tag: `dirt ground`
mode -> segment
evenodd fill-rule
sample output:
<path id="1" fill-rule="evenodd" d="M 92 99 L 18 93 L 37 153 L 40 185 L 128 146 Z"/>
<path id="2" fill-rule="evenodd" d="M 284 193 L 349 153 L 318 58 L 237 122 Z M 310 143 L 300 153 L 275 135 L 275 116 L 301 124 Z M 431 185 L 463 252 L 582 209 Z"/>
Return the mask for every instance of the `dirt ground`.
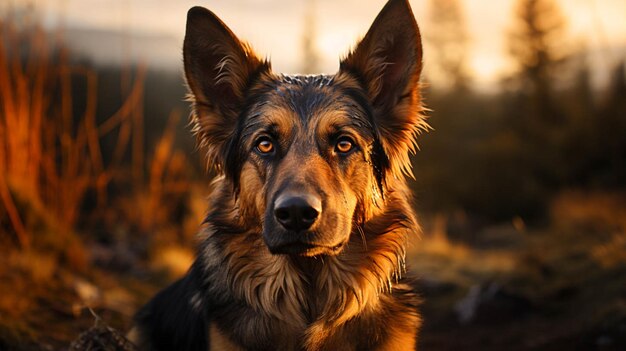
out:
<path id="1" fill-rule="evenodd" d="M 565 225 L 558 225 L 542 230 L 533 230 L 507 225 L 484 228 L 468 243 L 455 242 L 440 234 L 423 240 L 423 245 L 413 253 L 410 261 L 417 276 L 416 287 L 424 298 L 422 308 L 424 323 L 421 335 L 422 350 L 626 350 L 626 237 L 623 231 L 573 221 Z"/>

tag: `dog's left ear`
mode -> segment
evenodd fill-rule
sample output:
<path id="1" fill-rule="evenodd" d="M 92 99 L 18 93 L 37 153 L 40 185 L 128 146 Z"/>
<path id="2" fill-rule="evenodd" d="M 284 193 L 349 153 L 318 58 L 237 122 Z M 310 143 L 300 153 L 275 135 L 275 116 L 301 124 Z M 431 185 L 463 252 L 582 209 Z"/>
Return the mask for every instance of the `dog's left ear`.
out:
<path id="1" fill-rule="evenodd" d="M 209 162 L 223 170 L 229 144 L 232 140 L 244 102 L 244 94 L 256 77 L 271 70 L 269 62 L 260 59 L 255 55 L 247 44 L 241 42 L 225 24 L 213 12 L 201 7 L 194 7 L 188 11 L 183 53 L 186 80 L 192 96 L 193 106 L 192 122 L 199 139 L 200 146 L 206 149 Z"/>
<path id="2" fill-rule="evenodd" d="M 340 63 L 340 72 L 346 72 L 357 78 L 365 89 L 373 108 L 375 122 L 380 134 L 382 147 L 388 158 L 390 170 L 397 176 L 401 173 L 412 175 L 408 151 L 415 151 L 416 145 L 415 137 L 418 131 L 427 127 L 423 117 L 419 87 L 419 80 L 422 67 L 422 49 L 420 33 L 409 4 L 407 0 L 390 0 L 380 12 L 366 35 L 352 52 Z"/>

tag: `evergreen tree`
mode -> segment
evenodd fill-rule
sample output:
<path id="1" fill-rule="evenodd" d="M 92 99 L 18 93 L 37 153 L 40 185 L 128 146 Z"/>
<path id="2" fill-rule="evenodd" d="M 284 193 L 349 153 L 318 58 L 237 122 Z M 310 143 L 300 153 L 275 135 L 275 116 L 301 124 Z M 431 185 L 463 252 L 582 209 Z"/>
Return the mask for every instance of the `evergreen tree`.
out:
<path id="1" fill-rule="evenodd" d="M 562 116 L 555 106 L 553 93 L 555 73 L 558 68 L 565 60 L 567 56 L 563 49 L 564 34 L 566 23 L 556 3 L 552 0 L 518 0 L 516 13 L 515 24 L 509 36 L 509 48 L 512 59 L 515 61 L 518 71 L 517 79 L 523 98 L 522 104 L 525 108 L 524 124 L 528 132 L 535 134 L 542 131 L 549 132 L 552 125 L 562 121 Z"/>
<path id="2" fill-rule="evenodd" d="M 304 26 L 301 39 L 302 41 L 303 64 L 301 72 L 305 74 L 312 74 L 319 73 L 319 63 L 320 59 L 318 51 L 316 47 L 316 27 L 315 0 L 307 0 L 304 16 Z"/>
<path id="3" fill-rule="evenodd" d="M 431 48 L 429 64 L 432 64 L 432 69 L 439 78 L 444 87 L 448 87 L 455 91 L 464 91 L 468 89 L 469 85 L 469 73 L 466 65 L 467 53 L 467 49 L 469 40 L 465 23 L 463 9 L 458 0 L 431 0 L 429 4 L 429 23 L 430 25 L 429 34 L 426 38 Z"/>

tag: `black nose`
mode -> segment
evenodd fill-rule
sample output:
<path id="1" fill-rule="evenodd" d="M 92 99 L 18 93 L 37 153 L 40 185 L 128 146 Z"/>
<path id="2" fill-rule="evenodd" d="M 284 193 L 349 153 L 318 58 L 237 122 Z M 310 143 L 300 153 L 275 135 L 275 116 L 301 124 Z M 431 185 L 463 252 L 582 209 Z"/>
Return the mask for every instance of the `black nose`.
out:
<path id="1" fill-rule="evenodd" d="M 315 222 L 321 212 L 321 202 L 318 197 L 311 195 L 282 195 L 276 199 L 274 207 L 274 215 L 276 219 L 285 229 L 293 231 L 301 231 L 310 228 Z"/>

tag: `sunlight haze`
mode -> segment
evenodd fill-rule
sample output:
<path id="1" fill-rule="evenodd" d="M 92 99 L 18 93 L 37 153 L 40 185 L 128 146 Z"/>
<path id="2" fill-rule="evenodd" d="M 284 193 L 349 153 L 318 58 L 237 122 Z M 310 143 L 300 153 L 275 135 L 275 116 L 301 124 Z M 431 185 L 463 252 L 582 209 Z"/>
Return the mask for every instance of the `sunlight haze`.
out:
<path id="1" fill-rule="evenodd" d="M 199 5 L 211 9 L 241 38 L 251 43 L 260 55 L 270 57 L 276 72 L 299 73 L 303 59 L 301 39 L 307 1 L 255 0 L 220 1 L 193 1 L 135 0 L 129 1 L 79 0 L 39 1 L 17 1 L 12 4 L 31 4 L 43 14 L 45 25 L 49 28 L 63 28 L 108 32 L 117 32 L 119 37 L 128 34 L 134 37 L 115 47 L 115 40 L 107 44 L 84 37 L 74 43 L 78 50 L 103 61 L 141 60 L 167 69 L 180 69 L 180 49 L 184 32 L 186 11 L 192 6 Z M 506 39 L 514 12 L 514 0 L 491 1 L 483 0 L 461 1 L 463 6 L 469 38 L 468 65 L 473 81 L 479 88 L 488 89 L 513 70 L 506 46 Z M 591 53 L 588 58 L 597 67 L 607 67 L 626 54 L 626 22 L 622 19 L 626 11 L 626 2 L 619 0 L 559 0 L 559 4 L 567 23 L 567 37 L 562 38 L 574 52 L 585 48 Z M 333 73 L 338 67 L 338 58 L 346 53 L 354 42 L 364 34 L 380 9 L 385 4 L 384 0 L 350 0 L 342 1 L 316 0 L 313 4 L 315 15 L 315 46 L 320 57 L 319 68 L 323 73 Z M 411 4 L 425 40 L 429 35 L 428 0 L 412 0 Z M 145 45 L 145 38 L 165 38 L 162 44 L 156 43 Z M 429 55 L 429 44 L 426 39 L 425 72 L 428 76 Z M 596 74 L 596 83 L 607 78 Z M 436 85 L 437 76 L 429 77 Z M 75 38 L 69 35 L 70 41 Z"/>

